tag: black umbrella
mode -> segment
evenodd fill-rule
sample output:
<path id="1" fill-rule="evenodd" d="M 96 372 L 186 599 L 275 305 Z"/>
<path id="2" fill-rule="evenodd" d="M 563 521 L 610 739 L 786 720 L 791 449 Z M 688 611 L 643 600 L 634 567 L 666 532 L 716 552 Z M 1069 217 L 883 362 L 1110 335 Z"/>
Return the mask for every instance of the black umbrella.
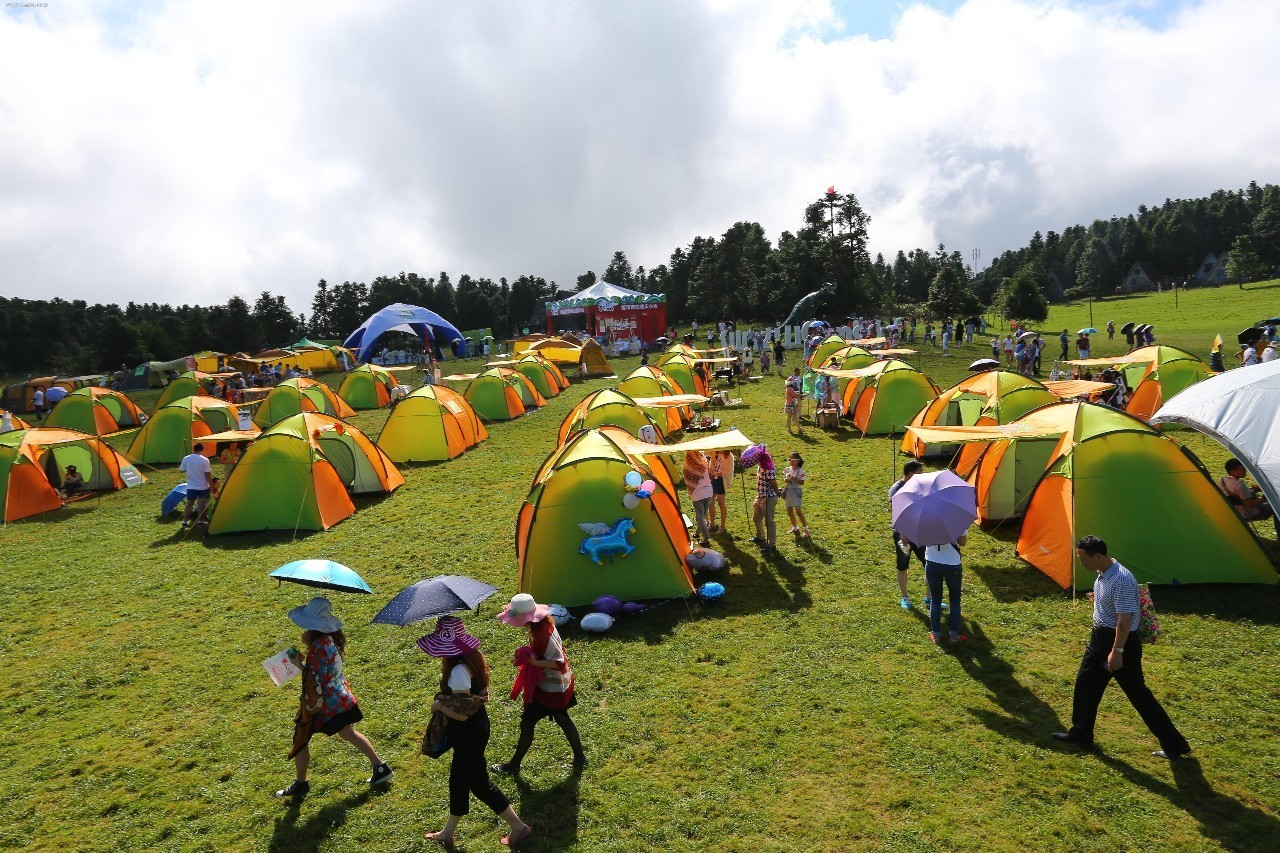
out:
<path id="1" fill-rule="evenodd" d="M 1258 324 L 1259 326 L 1272 325 L 1280 325 L 1280 318 L 1274 317 L 1262 321 Z"/>
<path id="2" fill-rule="evenodd" d="M 1237 334 L 1237 339 L 1240 344 L 1245 345 L 1253 345 L 1264 333 L 1263 329 L 1252 327 L 1244 330 Z"/>
<path id="3" fill-rule="evenodd" d="M 976 372 L 999 368 L 1000 362 L 994 359 L 984 358 L 975 361 L 969 365 L 968 370 Z"/>
<path id="4" fill-rule="evenodd" d="M 1127 335 L 1132 333 L 1135 329 L 1135 323 L 1131 321 L 1126 323 L 1122 326 L 1120 330 L 1121 334 Z"/>
<path id="5" fill-rule="evenodd" d="M 481 602 L 497 592 L 497 587 L 463 576 L 440 576 L 418 582 L 403 590 L 384 607 L 373 619 L 373 623 L 403 626 L 426 619 L 474 609 Z"/>

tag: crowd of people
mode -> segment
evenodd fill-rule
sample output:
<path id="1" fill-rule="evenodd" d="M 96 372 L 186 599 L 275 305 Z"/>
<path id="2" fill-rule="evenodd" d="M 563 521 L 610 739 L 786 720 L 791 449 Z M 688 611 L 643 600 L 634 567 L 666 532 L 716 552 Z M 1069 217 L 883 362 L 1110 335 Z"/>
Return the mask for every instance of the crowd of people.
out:
<path id="1" fill-rule="evenodd" d="M 442 664 L 437 688 L 430 709 L 434 717 L 423 743 L 423 752 L 434 757 L 451 750 L 447 814 L 441 829 L 424 832 L 425 840 L 452 847 L 461 821 L 469 812 L 472 795 L 506 823 L 508 830 L 500 843 L 513 847 L 529 838 L 535 830 L 520 818 L 509 799 L 493 781 L 489 773 L 517 776 L 533 743 L 538 722 L 548 718 L 563 732 L 572 752 L 572 771 L 579 774 L 589 763 L 578 730 L 568 712 L 577 705 L 574 675 L 550 607 L 527 594 L 515 595 L 497 618 L 507 625 L 526 630 L 528 641 L 513 652 L 517 671 L 509 697 L 522 702 L 518 740 L 510 759 L 489 765 L 485 754 L 492 731 L 487 706 L 490 699 L 491 673 L 479 639 L 469 633 L 458 615 L 439 616 L 431 633 L 417 639 L 417 648 Z M 349 744 L 370 763 L 370 776 L 364 781 L 373 788 L 387 784 L 395 773 L 390 765 L 356 726 L 365 718 L 342 665 L 348 648 L 343 626 L 327 598 L 317 597 L 289 611 L 289 619 L 300 628 L 303 651 L 292 654 L 301 671 L 301 695 L 289 757 L 295 762 L 295 780 L 275 792 L 277 797 L 299 800 L 310 792 L 311 742 L 315 735 L 335 736 Z"/>

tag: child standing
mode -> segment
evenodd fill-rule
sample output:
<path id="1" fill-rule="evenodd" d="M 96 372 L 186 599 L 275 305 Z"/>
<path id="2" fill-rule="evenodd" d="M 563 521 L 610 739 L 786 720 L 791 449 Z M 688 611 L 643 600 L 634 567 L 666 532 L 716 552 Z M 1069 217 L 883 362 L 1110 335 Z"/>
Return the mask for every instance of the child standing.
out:
<path id="1" fill-rule="evenodd" d="M 787 378 L 785 385 L 785 397 L 784 412 L 786 416 L 788 430 L 792 432 L 792 423 L 794 422 L 794 430 L 797 434 L 801 434 L 800 417 L 800 404 L 802 385 L 799 366 L 793 370 L 793 375 Z"/>
<path id="2" fill-rule="evenodd" d="M 803 468 L 803 460 L 798 452 L 792 452 L 789 459 L 789 465 L 784 471 L 785 490 L 784 495 L 784 501 L 792 526 L 788 532 L 808 538 L 809 534 L 809 529 L 802 505 L 802 490 L 806 477 L 806 473 Z"/>

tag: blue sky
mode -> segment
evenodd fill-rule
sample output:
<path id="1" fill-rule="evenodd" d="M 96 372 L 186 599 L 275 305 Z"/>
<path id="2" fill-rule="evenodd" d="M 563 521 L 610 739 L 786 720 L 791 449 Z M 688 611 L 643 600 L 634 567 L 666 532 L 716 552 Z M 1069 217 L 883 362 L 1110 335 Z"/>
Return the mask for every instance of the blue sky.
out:
<path id="1" fill-rule="evenodd" d="M 912 2 L 884 2 L 880 0 L 833 0 L 834 11 L 844 25 L 844 33 L 829 32 L 826 37 L 831 39 L 852 35 L 866 35 L 874 40 L 891 37 L 894 25 L 908 7 L 922 5 L 948 15 L 964 5 L 964 0 L 916 0 Z M 1097 13 L 1107 13 L 1127 17 L 1152 30 L 1162 30 L 1181 9 L 1199 4 L 1186 0 L 1062 0 L 1057 4 Z"/>

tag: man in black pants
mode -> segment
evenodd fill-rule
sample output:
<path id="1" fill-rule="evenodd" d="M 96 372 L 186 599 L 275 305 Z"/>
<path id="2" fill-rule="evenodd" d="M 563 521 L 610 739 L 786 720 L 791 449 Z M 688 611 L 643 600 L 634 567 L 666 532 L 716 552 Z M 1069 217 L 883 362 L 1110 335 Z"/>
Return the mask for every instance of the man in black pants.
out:
<path id="1" fill-rule="evenodd" d="M 1076 545 L 1077 554 L 1083 566 L 1098 573 L 1090 599 L 1094 602 L 1093 629 L 1079 668 L 1073 696 L 1072 726 L 1068 732 L 1054 732 L 1053 737 L 1059 740 L 1091 747 L 1094 741 L 1094 728 L 1098 708 L 1108 682 L 1114 678 L 1153 734 L 1158 738 L 1161 748 L 1151 754 L 1159 758 L 1176 759 L 1191 753 L 1190 746 L 1146 685 L 1141 667 L 1142 643 L 1136 630 L 1140 607 L 1137 583 L 1130 572 L 1109 555 L 1105 542 L 1096 536 L 1084 536 Z"/>
<path id="2" fill-rule="evenodd" d="M 908 590 L 908 573 L 911 555 L 914 554 L 923 567 L 925 561 L 924 546 L 904 544 L 895 529 L 893 535 L 897 574 L 900 594 L 900 606 L 904 609 L 910 609 L 911 601 Z M 902 477 L 889 488 L 888 495 L 891 502 L 894 495 L 915 475 L 923 472 L 925 466 L 917 460 L 913 459 L 904 464 Z M 926 595 L 926 609 L 929 605 L 929 600 Z"/>

